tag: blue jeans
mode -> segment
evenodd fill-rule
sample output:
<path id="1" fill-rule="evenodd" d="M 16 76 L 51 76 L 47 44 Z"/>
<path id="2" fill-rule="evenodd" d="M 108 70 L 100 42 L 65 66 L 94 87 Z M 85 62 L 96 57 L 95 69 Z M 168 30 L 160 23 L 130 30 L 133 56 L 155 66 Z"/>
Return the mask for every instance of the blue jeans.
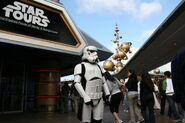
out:
<path id="1" fill-rule="evenodd" d="M 177 111 L 174 99 L 173 100 L 173 96 L 166 96 L 166 98 L 169 104 L 169 106 L 173 115 L 175 119 L 179 119 L 180 117 Z"/>
<path id="2" fill-rule="evenodd" d="M 125 110 L 129 110 L 128 101 L 128 93 L 127 91 L 124 97 L 123 104 L 123 109 Z"/>

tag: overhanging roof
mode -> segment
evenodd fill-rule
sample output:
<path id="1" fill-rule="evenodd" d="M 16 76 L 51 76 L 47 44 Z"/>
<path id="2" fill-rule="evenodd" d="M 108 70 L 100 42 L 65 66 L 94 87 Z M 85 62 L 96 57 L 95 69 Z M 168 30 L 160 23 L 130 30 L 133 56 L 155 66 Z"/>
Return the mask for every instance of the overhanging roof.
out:
<path id="1" fill-rule="evenodd" d="M 98 54 L 100 61 L 102 61 L 108 59 L 113 53 L 101 44 L 98 42 L 93 38 L 86 33 L 84 31 L 80 30 L 82 35 L 83 35 L 83 36 L 87 43 L 87 47 L 88 46 L 92 45 L 97 47 L 98 49 Z M 65 68 L 62 69 L 66 70 L 62 73 L 62 76 L 72 74 L 73 72 L 74 66 L 79 63 L 81 62 L 81 56 L 72 56 L 71 58 L 67 57 L 66 58 L 65 56 L 66 60 L 62 62 L 66 62 L 63 64 L 68 64 L 70 65 L 66 65 Z"/>
<path id="2" fill-rule="evenodd" d="M 101 62 L 102 61 L 108 59 L 113 53 L 108 49 L 104 46 L 98 42 L 93 38 L 90 36 L 85 32 L 81 30 L 81 32 L 84 38 L 87 42 L 87 45 L 90 46 L 91 45 L 92 46 L 96 46 L 98 49 L 98 54 Z"/>
<path id="3" fill-rule="evenodd" d="M 140 72 L 144 70 L 149 71 L 153 70 L 154 69 L 171 61 L 173 56 L 176 52 L 177 51 L 185 47 L 185 0 L 182 0 L 180 3 L 174 10 L 165 20 L 156 30 L 146 42 L 140 49 L 131 59 L 121 71 L 117 74 L 115 76 L 119 78 L 122 78 L 126 76 L 126 72 L 128 69 L 132 69 L 136 71 L 136 72 Z"/>

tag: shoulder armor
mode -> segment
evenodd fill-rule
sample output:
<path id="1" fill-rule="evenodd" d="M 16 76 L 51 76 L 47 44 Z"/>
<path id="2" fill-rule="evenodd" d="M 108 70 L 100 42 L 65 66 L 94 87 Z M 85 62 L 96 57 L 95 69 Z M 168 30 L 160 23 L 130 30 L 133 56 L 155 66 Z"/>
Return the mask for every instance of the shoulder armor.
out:
<path id="1" fill-rule="evenodd" d="M 74 69 L 74 75 L 77 75 L 82 74 L 82 65 L 81 64 L 77 64 Z"/>

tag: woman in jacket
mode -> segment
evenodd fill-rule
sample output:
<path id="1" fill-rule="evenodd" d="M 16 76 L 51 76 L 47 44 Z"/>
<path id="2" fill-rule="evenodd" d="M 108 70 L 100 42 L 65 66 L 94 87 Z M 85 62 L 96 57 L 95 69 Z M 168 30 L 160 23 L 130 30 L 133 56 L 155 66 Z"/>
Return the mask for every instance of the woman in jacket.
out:
<path id="1" fill-rule="evenodd" d="M 109 72 L 105 72 L 104 75 L 107 82 L 108 88 L 109 86 L 110 94 L 110 105 L 109 103 L 111 113 L 112 113 L 115 119 L 115 123 L 120 123 L 124 122 L 119 118 L 119 106 L 122 99 L 122 93 L 120 89 L 122 87 L 122 83 L 117 80 L 116 78 L 112 77 L 110 73 Z"/>

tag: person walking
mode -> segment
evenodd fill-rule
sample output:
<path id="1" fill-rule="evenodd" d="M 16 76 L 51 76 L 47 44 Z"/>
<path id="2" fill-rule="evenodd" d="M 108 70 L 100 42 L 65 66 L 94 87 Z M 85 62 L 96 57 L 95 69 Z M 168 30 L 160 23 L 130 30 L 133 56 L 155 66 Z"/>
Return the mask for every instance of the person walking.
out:
<path id="1" fill-rule="evenodd" d="M 115 121 L 115 123 L 120 123 L 124 122 L 120 119 L 119 114 L 119 106 L 123 96 L 121 90 L 122 85 L 123 87 L 123 83 L 122 83 L 117 79 L 111 76 L 112 75 L 108 72 L 105 72 L 104 74 L 107 84 L 109 88 L 110 94 L 110 105 L 109 103 L 110 110 L 114 117 Z"/>
<path id="2" fill-rule="evenodd" d="M 177 51 L 172 60 L 171 64 L 172 76 L 172 80 L 174 88 L 175 95 L 176 97 L 175 101 L 178 103 L 178 107 L 179 107 L 181 111 L 180 111 L 182 116 L 184 117 L 182 121 L 184 123 L 185 123 L 185 116 L 183 112 L 185 111 L 185 48 L 180 49 L 182 50 Z"/>
<path id="3" fill-rule="evenodd" d="M 138 122 L 138 123 L 143 121 L 144 120 L 142 116 L 138 106 L 136 102 L 137 102 L 138 95 L 137 84 L 138 84 L 137 77 L 134 71 L 132 70 L 128 70 L 127 74 L 128 78 L 128 82 L 125 85 L 128 90 L 128 100 L 129 108 L 130 118 L 130 122 L 128 123 L 134 123 Z M 138 119 L 136 121 L 136 115 Z"/>
<path id="4" fill-rule="evenodd" d="M 80 100 L 80 96 L 75 87 L 74 84 L 72 84 L 71 88 L 71 92 L 70 96 L 71 94 L 72 104 L 72 108 L 73 110 L 77 115 L 78 111 L 78 105 Z"/>
<path id="5" fill-rule="evenodd" d="M 160 114 L 163 115 L 164 115 L 165 111 L 166 97 L 165 91 L 163 90 L 162 89 L 162 84 L 164 79 L 163 79 L 159 81 L 159 92 L 160 96 L 161 104 Z"/>
<path id="6" fill-rule="evenodd" d="M 171 111 L 175 119 L 174 118 L 174 122 L 176 122 L 181 121 L 180 117 L 177 111 L 174 99 L 174 93 L 175 95 L 173 85 L 171 77 L 171 73 L 170 71 L 166 71 L 165 73 L 164 71 L 165 80 L 163 82 L 163 87 L 162 87 L 165 92 L 167 101 L 168 101 Z"/>
<path id="7" fill-rule="evenodd" d="M 153 94 L 154 90 L 154 85 L 149 74 L 147 72 L 143 72 L 142 74 L 137 76 L 138 81 L 140 81 L 140 98 L 139 103 L 141 106 L 141 111 L 144 118 L 145 123 L 155 123 L 154 108 L 154 98 Z M 148 114 L 147 112 L 148 109 Z"/>
<path id="8" fill-rule="evenodd" d="M 67 82 L 63 84 L 65 85 L 62 86 L 61 95 L 61 103 L 60 101 L 61 105 L 61 110 L 60 108 L 61 112 L 62 113 L 67 113 L 68 111 L 69 106 L 68 105 L 70 91 L 70 87 L 69 87 Z"/>

